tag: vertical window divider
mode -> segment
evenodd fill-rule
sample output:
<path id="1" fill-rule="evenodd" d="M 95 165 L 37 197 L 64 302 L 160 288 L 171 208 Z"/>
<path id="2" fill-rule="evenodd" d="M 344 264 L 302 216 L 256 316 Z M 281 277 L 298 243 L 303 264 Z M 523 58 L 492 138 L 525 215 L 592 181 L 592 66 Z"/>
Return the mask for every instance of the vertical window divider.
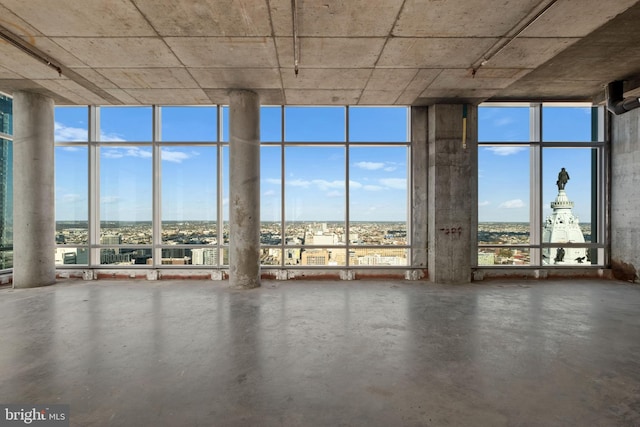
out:
<path id="1" fill-rule="evenodd" d="M 350 144 L 349 115 L 350 113 L 349 106 L 345 106 L 345 111 L 345 187 L 345 204 L 346 202 L 345 211 L 345 246 L 346 250 L 345 259 L 345 265 L 347 269 L 350 267 Z"/>
<path id="2" fill-rule="evenodd" d="M 99 155 L 100 145 L 99 141 L 100 115 L 100 107 L 91 104 L 88 109 L 88 193 L 88 237 L 89 253 L 88 266 L 97 266 L 100 262 L 100 249 L 98 245 L 100 241 L 100 192 L 99 188 L 100 166 Z"/>
<path id="3" fill-rule="evenodd" d="M 541 151 L 542 133 L 542 103 L 531 103 L 530 110 L 530 197 L 530 265 L 535 266 L 542 266 L 541 248 L 542 206 L 541 196 L 542 198 L 542 155 Z"/>
<path id="4" fill-rule="evenodd" d="M 217 185 L 217 194 L 216 198 L 217 214 L 217 237 L 216 241 L 217 253 L 217 267 L 219 271 L 224 262 L 223 247 L 224 232 L 223 219 L 223 188 L 223 150 L 222 137 L 223 133 L 222 126 L 222 108 L 221 104 L 216 106 L 217 133 L 216 137 L 217 157 L 217 169 L 216 173 Z"/>
<path id="5" fill-rule="evenodd" d="M 152 166 L 152 265 L 155 269 L 162 264 L 161 231 L 162 227 L 161 222 L 161 157 L 162 154 L 159 142 L 161 139 L 161 108 L 157 105 L 152 105 L 152 157 L 153 161 Z"/>
<path id="6" fill-rule="evenodd" d="M 414 200 L 413 196 L 414 192 L 413 163 L 412 151 L 413 145 L 413 136 L 411 123 L 412 123 L 413 108 L 409 107 L 406 124 L 407 128 L 407 137 L 408 141 L 406 153 L 406 172 L 407 176 L 406 197 L 407 202 L 406 207 L 407 217 L 405 218 L 406 224 L 407 266 L 409 268 L 414 268 L 413 261 L 413 221 L 414 215 L 412 207 L 414 206 Z"/>
<path id="7" fill-rule="evenodd" d="M 281 201 L 280 199 L 281 207 L 281 219 L 280 217 L 281 225 L 281 240 L 280 245 L 281 249 L 280 262 L 280 267 L 284 269 L 286 256 L 285 250 L 286 246 L 285 219 L 285 178 L 286 180 L 285 173 L 285 109 L 284 105 L 281 105 L 281 129 L 280 133 L 281 139 L 280 138 L 281 160 L 281 174 L 280 172 L 281 180 Z"/>
<path id="8" fill-rule="evenodd" d="M 599 260 L 602 260 L 601 264 L 611 266 L 611 245 L 610 238 L 611 234 L 610 230 L 611 224 L 610 218 L 611 208 L 610 198 L 611 196 L 611 144 L 610 122 L 609 120 L 611 116 L 605 106 L 598 106 L 598 141 L 604 142 L 604 146 L 599 152 L 599 178 L 598 217 L 598 226 L 597 243 L 604 244 L 605 248 L 598 250 Z"/>

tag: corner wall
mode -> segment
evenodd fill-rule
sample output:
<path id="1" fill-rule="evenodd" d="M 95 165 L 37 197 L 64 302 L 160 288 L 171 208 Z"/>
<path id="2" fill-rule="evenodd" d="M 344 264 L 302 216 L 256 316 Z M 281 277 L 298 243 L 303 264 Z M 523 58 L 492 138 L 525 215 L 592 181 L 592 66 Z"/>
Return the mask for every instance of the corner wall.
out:
<path id="1" fill-rule="evenodd" d="M 616 279 L 631 281 L 638 281 L 640 272 L 640 108 L 618 116 L 612 116 L 611 127 L 612 131 L 611 140 L 611 262 L 613 274 Z"/>

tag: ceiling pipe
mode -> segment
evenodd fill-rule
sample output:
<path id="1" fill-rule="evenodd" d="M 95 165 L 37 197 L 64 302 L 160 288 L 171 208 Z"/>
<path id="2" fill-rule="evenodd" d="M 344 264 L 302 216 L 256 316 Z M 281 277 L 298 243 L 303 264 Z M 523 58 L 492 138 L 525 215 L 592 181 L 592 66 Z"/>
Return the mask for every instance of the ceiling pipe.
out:
<path id="1" fill-rule="evenodd" d="M 607 109 L 616 115 L 619 115 L 640 107 L 640 98 L 636 97 L 630 97 L 625 99 L 624 96 L 623 81 L 619 80 L 608 83 L 607 88 L 606 87 L 607 105 Z"/>
<path id="2" fill-rule="evenodd" d="M 525 20 L 522 20 L 512 28 L 491 47 L 484 54 L 484 55 L 471 65 L 471 74 L 473 78 L 480 68 L 487 64 L 490 60 L 505 49 L 513 42 L 524 32 L 528 29 L 552 7 L 558 0 L 544 0 L 538 5 L 541 6 L 547 1 L 546 5 L 545 5 L 532 16 Z"/>

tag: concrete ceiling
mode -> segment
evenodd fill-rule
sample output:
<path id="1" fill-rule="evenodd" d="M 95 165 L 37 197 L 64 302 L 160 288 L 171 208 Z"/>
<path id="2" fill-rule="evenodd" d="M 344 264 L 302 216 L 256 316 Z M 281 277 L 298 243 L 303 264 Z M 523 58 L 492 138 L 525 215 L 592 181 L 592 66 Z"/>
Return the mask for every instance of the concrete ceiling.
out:
<path id="1" fill-rule="evenodd" d="M 228 89 L 243 88 L 260 92 L 262 104 L 317 105 L 424 105 L 436 102 L 479 102 L 485 100 L 602 100 L 603 87 L 612 80 L 640 78 L 640 0 L 297 0 L 297 34 L 299 38 L 299 75 L 294 73 L 292 0 L 0 0 L 0 91 L 10 94 L 17 90 L 33 90 L 53 97 L 58 104 L 154 104 L 187 105 L 228 103 Z"/>

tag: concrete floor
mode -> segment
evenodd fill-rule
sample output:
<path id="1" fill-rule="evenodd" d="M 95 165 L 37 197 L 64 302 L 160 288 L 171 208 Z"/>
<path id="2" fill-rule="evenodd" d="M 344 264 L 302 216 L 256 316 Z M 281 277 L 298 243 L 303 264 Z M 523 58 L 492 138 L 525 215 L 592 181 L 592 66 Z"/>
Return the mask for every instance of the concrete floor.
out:
<path id="1" fill-rule="evenodd" d="M 68 281 L 52 287 L 27 290 L 0 289 L 0 403 L 70 403 L 72 425 L 160 426 L 640 426 L 640 286 L 610 281 L 575 280 L 571 281 L 490 282 L 461 286 L 443 286 L 414 282 L 355 281 L 351 282 L 264 282 L 262 289 L 240 291 L 229 289 L 226 283 L 192 281 L 180 282 Z"/>

